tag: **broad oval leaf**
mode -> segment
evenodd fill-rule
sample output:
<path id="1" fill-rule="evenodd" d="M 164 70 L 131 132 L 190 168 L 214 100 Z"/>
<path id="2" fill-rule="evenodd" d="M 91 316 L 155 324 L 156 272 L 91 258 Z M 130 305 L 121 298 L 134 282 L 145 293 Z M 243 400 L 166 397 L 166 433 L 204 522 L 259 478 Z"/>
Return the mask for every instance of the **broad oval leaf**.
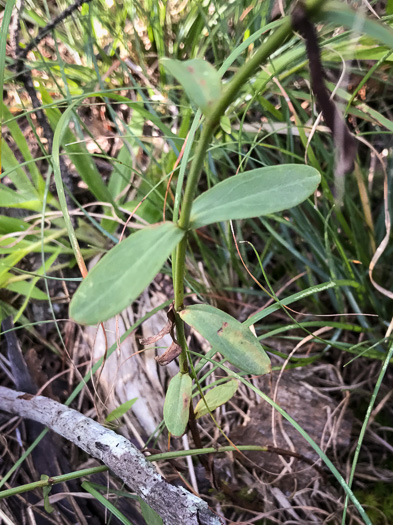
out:
<path id="1" fill-rule="evenodd" d="M 179 373 L 171 379 L 166 395 L 163 412 L 164 414 L 164 420 L 168 430 L 173 436 L 179 437 L 184 434 L 189 418 L 189 409 L 192 393 L 192 378 L 187 374 Z"/>
<path id="2" fill-rule="evenodd" d="M 315 168 L 304 165 L 289 164 L 255 169 L 226 179 L 200 195 L 193 203 L 191 214 L 191 228 L 198 228 L 213 223 L 221 221 L 250 218 L 278 212 L 290 208 L 299 204 L 309 197 L 317 188 L 321 178 L 319 173 Z"/>
<path id="3" fill-rule="evenodd" d="M 214 67 L 207 61 L 200 59 L 195 59 L 184 61 L 180 61 L 166 58 L 162 58 L 161 62 L 165 69 L 180 82 L 190 100 L 196 104 L 206 114 L 213 106 L 216 101 L 220 98 L 221 92 L 221 77 Z"/>
<path id="4" fill-rule="evenodd" d="M 185 232 L 170 222 L 160 224 L 147 227 L 133 234 L 110 250 L 89 273 L 75 293 L 70 306 L 70 316 L 78 323 L 92 325 L 106 320 L 116 315 L 132 303 L 149 284 L 159 271 L 172 251 L 183 237 Z"/>
<path id="5" fill-rule="evenodd" d="M 191 305 L 179 313 L 181 318 L 198 332 L 219 352 L 232 364 L 247 373 L 257 375 L 261 375 L 271 372 L 271 367 L 270 360 L 257 339 L 248 328 L 228 314 L 209 305 Z"/>
<path id="6" fill-rule="evenodd" d="M 211 412 L 231 399 L 238 389 L 239 383 L 236 379 L 230 379 L 230 380 L 221 385 L 215 387 L 210 390 L 204 394 L 204 399 L 200 399 L 196 406 L 194 411 L 196 419 L 208 414 L 210 409 L 210 413 Z"/>

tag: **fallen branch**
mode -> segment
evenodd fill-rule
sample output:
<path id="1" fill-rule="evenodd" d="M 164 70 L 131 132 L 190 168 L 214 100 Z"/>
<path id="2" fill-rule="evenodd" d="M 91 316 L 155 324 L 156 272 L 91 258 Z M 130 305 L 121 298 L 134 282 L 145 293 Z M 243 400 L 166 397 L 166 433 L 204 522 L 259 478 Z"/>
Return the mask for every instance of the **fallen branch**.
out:
<path id="1" fill-rule="evenodd" d="M 159 514 L 163 520 L 164 524 L 173 525 L 222 525 L 220 518 L 213 514 L 204 501 L 180 487 L 175 487 L 167 483 L 139 451 L 125 438 L 105 428 L 95 421 L 68 407 L 43 396 L 37 396 L 0 387 L 0 410 L 42 423 L 50 429 L 73 443 L 93 457 L 100 460 L 134 492 Z"/>

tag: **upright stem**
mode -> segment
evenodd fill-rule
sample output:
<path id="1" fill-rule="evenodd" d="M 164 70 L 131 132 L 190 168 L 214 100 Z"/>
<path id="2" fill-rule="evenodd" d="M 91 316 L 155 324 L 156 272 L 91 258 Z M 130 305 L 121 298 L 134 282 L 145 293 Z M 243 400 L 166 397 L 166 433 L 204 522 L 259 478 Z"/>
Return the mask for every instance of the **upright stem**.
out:
<path id="1" fill-rule="evenodd" d="M 187 231 L 189 230 L 191 210 L 194 197 L 203 168 L 205 156 L 214 131 L 229 105 L 233 102 L 244 85 L 259 66 L 265 62 L 285 41 L 292 33 L 292 26 L 291 17 L 287 16 L 282 20 L 282 24 L 258 50 L 252 58 L 243 65 L 235 75 L 213 109 L 211 114 L 205 122 L 187 180 L 182 205 L 181 215 L 177 226 Z M 179 311 L 183 308 L 184 292 L 185 261 L 187 242 L 187 233 L 178 246 L 176 252 L 174 278 L 175 312 Z M 324 0 L 309 0 L 306 4 L 305 8 L 310 15 L 314 15 L 320 8 Z M 183 374 L 188 372 L 186 348 L 178 339 L 184 351 L 180 356 L 180 370 Z M 177 330 L 182 322 L 178 317 Z M 184 335 L 184 329 L 180 330 Z"/>

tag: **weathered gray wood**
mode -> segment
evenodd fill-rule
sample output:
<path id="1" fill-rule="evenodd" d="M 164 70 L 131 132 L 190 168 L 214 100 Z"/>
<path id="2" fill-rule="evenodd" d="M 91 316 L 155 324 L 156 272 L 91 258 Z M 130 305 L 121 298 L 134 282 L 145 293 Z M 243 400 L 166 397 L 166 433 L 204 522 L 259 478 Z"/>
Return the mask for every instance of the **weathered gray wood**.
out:
<path id="1" fill-rule="evenodd" d="M 219 525 L 223 523 L 219 517 L 212 513 L 204 501 L 180 487 L 175 487 L 167 483 L 130 441 L 112 431 L 105 428 L 95 421 L 68 407 L 43 396 L 35 396 L 21 392 L 17 392 L 4 387 L 0 387 L 0 409 L 7 412 L 42 423 L 50 429 L 70 441 L 89 454 L 103 462 L 110 470 L 127 484 L 129 488 L 139 496 L 162 517 L 164 523 L 168 525 Z"/>

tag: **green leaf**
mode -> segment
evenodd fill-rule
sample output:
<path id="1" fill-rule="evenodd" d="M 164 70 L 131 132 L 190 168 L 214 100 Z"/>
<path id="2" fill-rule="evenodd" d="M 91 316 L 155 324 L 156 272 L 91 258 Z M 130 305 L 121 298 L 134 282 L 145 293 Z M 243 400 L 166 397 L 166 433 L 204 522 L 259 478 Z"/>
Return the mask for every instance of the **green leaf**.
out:
<path id="1" fill-rule="evenodd" d="M 110 250 L 89 273 L 75 293 L 70 306 L 70 315 L 76 322 L 89 325 L 100 323 L 116 315 L 132 303 L 150 283 L 154 278 L 185 233 L 170 221 L 166 223 L 150 226 L 133 234 Z"/>
<path id="2" fill-rule="evenodd" d="M 15 143 L 23 156 L 24 160 L 28 162 L 27 166 L 31 175 L 35 188 L 39 193 L 42 197 L 45 187 L 45 182 L 37 167 L 36 162 L 31 153 L 26 139 L 19 126 L 15 118 L 5 104 L 2 104 L 1 110 L 3 117 Z"/>
<path id="3" fill-rule="evenodd" d="M 223 131 L 227 134 L 230 134 L 231 132 L 231 124 L 230 120 L 228 116 L 225 115 L 220 118 L 220 126 Z"/>
<path id="4" fill-rule="evenodd" d="M 309 166 L 294 164 L 260 168 L 237 175 L 224 180 L 199 196 L 193 203 L 191 215 L 191 228 L 197 228 L 220 221 L 250 218 L 278 212 L 290 208 L 299 204 L 309 197 L 316 189 L 320 182 L 320 175 L 317 170 Z"/>
<path id="5" fill-rule="evenodd" d="M 164 420 L 168 430 L 173 436 L 179 437 L 183 435 L 186 429 L 189 417 L 189 409 L 192 393 L 192 378 L 187 374 L 179 373 L 171 379 L 166 395 L 164 406 Z"/>
<path id="6" fill-rule="evenodd" d="M 51 513 L 55 510 L 50 503 L 49 498 L 50 493 L 52 489 L 52 484 L 45 486 L 44 485 L 43 490 L 44 508 L 47 513 Z M 49 481 L 49 477 L 50 476 L 42 474 L 44 475 L 41 475 L 41 480 Z"/>
<path id="7" fill-rule="evenodd" d="M 35 286 L 39 280 L 41 275 L 46 274 L 54 263 L 60 254 L 62 250 L 59 246 L 56 252 L 52 254 L 36 272 L 36 275 L 32 279 L 30 283 L 25 283 L 29 285 L 26 289 L 25 292 L 26 297 L 25 298 L 17 313 L 13 316 L 15 324 L 22 316 L 30 301 L 30 297 L 40 298 L 34 292 L 39 292 L 43 295 L 46 300 L 50 300 L 49 299 L 46 294 L 44 294 Z M 14 284 L 20 284 L 19 282 Z M 9 286 L 6 287 L 9 288 Z"/>
<path id="8" fill-rule="evenodd" d="M 158 221 L 162 220 L 162 204 L 160 209 L 155 201 L 155 197 L 152 193 L 149 197 L 144 200 L 137 210 L 136 214 L 148 223 L 152 224 Z M 141 202 L 141 198 L 135 199 L 122 204 L 122 209 L 132 212 L 137 206 Z"/>
<path id="9" fill-rule="evenodd" d="M 44 243 L 44 252 L 58 252 L 59 248 L 58 246 L 46 246 L 50 243 L 62 235 L 62 230 L 53 232 L 43 240 L 39 240 L 35 242 L 31 242 L 21 241 L 16 245 L 10 248 L 0 248 L 0 254 L 10 254 L 6 257 L 0 258 L 0 287 L 4 286 L 8 282 L 10 277 L 9 270 L 17 264 L 24 257 L 30 253 L 36 252 L 41 253 L 42 247 L 42 243 Z M 9 240 L 5 238 L 5 242 L 9 242 Z M 67 252 L 62 248 L 63 253 Z M 1 239 L 0 241 L 0 247 L 1 245 Z"/>
<path id="10" fill-rule="evenodd" d="M 190 306 L 180 312 L 179 314 L 181 318 L 198 332 L 211 344 L 214 349 L 222 354 L 226 360 L 245 372 L 250 374 L 261 375 L 271 372 L 271 367 L 270 360 L 257 339 L 248 328 L 244 326 L 230 315 L 209 305 L 199 304 Z"/>
<path id="11" fill-rule="evenodd" d="M 133 158 L 136 158 L 140 147 L 140 144 L 136 138 L 143 136 L 143 128 L 145 123 L 146 117 L 137 111 L 133 111 L 133 117 L 127 127 L 127 132 L 130 136 L 127 138 L 123 137 L 123 144 L 117 156 L 116 162 L 108 183 L 108 189 L 115 201 L 130 181 L 131 174 L 135 169 Z M 139 101 L 139 106 L 143 106 L 143 99 L 137 94 L 137 101 Z M 120 201 L 123 202 L 124 198 Z"/>
<path id="12" fill-rule="evenodd" d="M 107 417 L 105 419 L 106 422 L 110 422 L 114 420 L 119 419 L 130 409 L 137 400 L 139 398 L 134 398 L 132 399 L 127 401 L 119 406 L 109 413 Z"/>
<path id="13" fill-rule="evenodd" d="M 180 82 L 189 98 L 193 102 L 205 113 L 211 110 L 215 102 L 220 98 L 221 92 L 221 77 L 214 67 L 210 63 L 200 59 L 195 59 L 184 61 L 180 61 L 166 58 L 162 58 L 161 62 L 165 69 Z"/>
<path id="14" fill-rule="evenodd" d="M 278 300 L 273 304 L 255 314 L 244 321 L 244 325 L 248 327 L 258 322 L 283 307 L 310 296 L 314 294 L 320 293 L 331 288 L 348 286 L 356 288 L 360 286 L 356 281 L 350 280 L 338 280 L 334 281 L 328 281 L 311 287 L 291 295 L 291 296 Z"/>
<path id="15" fill-rule="evenodd" d="M 196 419 L 208 414 L 231 399 L 238 389 L 239 383 L 236 379 L 231 379 L 223 384 L 211 389 L 204 395 L 204 399 L 200 399 L 195 408 L 195 415 Z"/>
<path id="16" fill-rule="evenodd" d="M 127 146 L 127 144 L 123 144 L 118 154 L 116 161 L 115 168 L 112 173 L 110 177 L 108 185 L 108 189 L 114 199 L 116 199 L 121 192 L 122 192 L 129 182 L 131 174 L 133 170 L 133 160 L 130 152 Z M 141 133 L 142 136 L 142 130 Z"/>
<path id="17" fill-rule="evenodd" d="M 9 171 L 8 176 L 15 186 L 17 191 L 23 196 L 25 200 L 29 199 L 38 199 L 38 193 L 30 181 L 23 168 L 19 167 L 20 162 L 16 158 L 10 147 L 4 139 L 1 140 L 2 166 L 3 170 Z"/>
<path id="18" fill-rule="evenodd" d="M 326 21 L 332 22 L 336 25 L 343 26 L 356 31 L 357 32 L 366 33 L 366 34 L 382 44 L 388 46 L 393 49 L 393 32 L 388 26 L 370 18 L 363 14 L 361 10 L 353 10 L 341 2 L 332 1 L 334 2 L 328 2 L 319 13 L 319 17 Z"/>
<path id="19" fill-rule="evenodd" d="M 47 294 L 42 291 L 31 283 L 26 281 L 21 281 L 17 282 L 13 282 L 5 286 L 6 289 L 18 294 L 26 296 L 36 300 L 48 300 Z"/>
<path id="20" fill-rule="evenodd" d="M 85 490 L 88 492 L 108 510 L 112 514 L 124 525 L 133 525 L 116 507 L 114 504 L 109 501 L 95 488 L 95 484 L 87 481 L 84 481 L 81 486 Z"/>
<path id="21" fill-rule="evenodd" d="M 32 196 L 24 195 L 15 191 L 8 187 L 0 183 L 0 207 L 10 208 L 11 207 L 21 208 L 35 211 L 40 212 L 42 211 L 42 203 L 39 199 Z"/>
<path id="22" fill-rule="evenodd" d="M 86 183 L 89 189 L 98 200 L 112 203 L 116 209 L 116 205 L 103 179 L 86 147 L 86 145 L 78 140 L 69 128 L 69 124 L 73 116 L 74 107 L 80 100 L 76 100 L 63 114 L 56 107 L 48 107 L 53 104 L 53 100 L 43 86 L 39 86 L 42 100 L 47 106 L 45 112 L 51 126 L 55 132 L 54 143 L 60 141 L 69 156 L 82 180 Z M 57 150 L 61 146 L 57 143 Z"/>
<path id="23" fill-rule="evenodd" d="M 9 217 L 4 215 L 0 215 L 0 234 L 1 236 L 9 233 L 13 233 L 17 231 L 22 232 L 27 230 L 29 226 L 26 222 L 21 219 L 17 218 Z"/>
<path id="24" fill-rule="evenodd" d="M 2 18 L 0 36 L 0 88 L 1 86 L 0 95 L 0 124 L 2 127 L 4 118 L 3 111 L 4 78 L 5 76 L 5 68 L 7 52 L 8 26 L 9 27 L 13 11 L 15 0 L 10 0 L 5 3 L 4 8 L 2 14 Z M 1 158 L 0 160 L 0 166 L 1 164 Z"/>
<path id="25" fill-rule="evenodd" d="M 138 498 L 138 499 L 140 503 L 142 515 L 147 525 L 163 525 L 163 521 L 161 517 L 145 502 L 139 497 Z"/>

